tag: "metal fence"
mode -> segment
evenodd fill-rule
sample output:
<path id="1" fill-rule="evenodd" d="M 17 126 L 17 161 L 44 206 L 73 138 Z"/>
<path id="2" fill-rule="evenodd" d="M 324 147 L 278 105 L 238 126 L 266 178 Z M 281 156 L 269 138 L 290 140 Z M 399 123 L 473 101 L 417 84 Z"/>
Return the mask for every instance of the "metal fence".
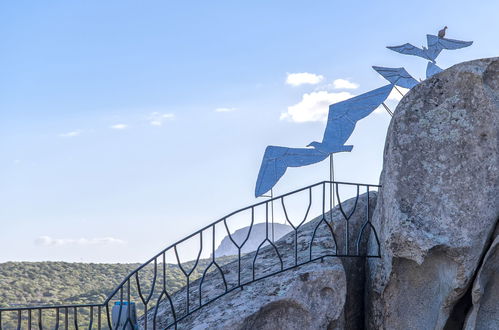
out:
<path id="1" fill-rule="evenodd" d="M 369 199 L 380 186 L 354 183 L 325 181 L 240 209 L 210 224 L 161 251 L 129 274 L 109 295 L 103 303 L 98 304 L 0 308 L 0 329 L 132 329 L 136 327 L 151 329 L 177 328 L 179 322 L 204 306 L 234 290 L 240 289 L 253 282 L 326 257 L 380 257 L 380 246 L 377 233 L 370 220 L 371 214 Z M 274 255 L 273 267 L 259 274 L 259 258 L 264 250 L 271 249 Z M 288 224 L 287 242 L 274 239 L 274 227 L 278 224 Z M 325 231 L 330 239 L 329 247 L 319 250 L 315 247 L 319 231 Z M 217 247 L 223 239 L 231 247 L 231 251 L 218 251 Z M 342 221 L 332 220 L 332 207 L 336 205 Z M 202 289 L 208 286 L 216 288 L 216 294 L 205 294 Z M 372 237 L 373 247 L 369 252 L 366 244 L 368 236 Z M 134 304 L 140 317 L 137 322 L 130 304 Z M 351 225 L 353 214 L 362 221 Z M 117 316 L 112 314 L 114 305 L 119 306 Z M 351 197 L 348 202 L 343 202 L 341 196 Z M 303 237 L 303 231 L 308 231 L 309 235 Z M 265 230 L 256 231 L 258 225 Z M 359 207 L 362 201 L 363 209 Z"/>

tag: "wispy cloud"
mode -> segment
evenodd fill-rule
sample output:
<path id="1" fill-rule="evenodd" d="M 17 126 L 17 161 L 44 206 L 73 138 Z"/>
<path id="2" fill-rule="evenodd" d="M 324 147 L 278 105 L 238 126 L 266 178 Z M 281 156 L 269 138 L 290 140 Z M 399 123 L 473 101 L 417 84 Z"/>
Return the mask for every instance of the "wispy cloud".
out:
<path id="1" fill-rule="evenodd" d="M 335 89 L 357 89 L 359 86 L 359 84 L 355 83 L 345 79 L 337 79 L 332 82 L 332 87 Z"/>
<path id="2" fill-rule="evenodd" d="M 215 112 L 232 112 L 237 110 L 237 108 L 219 107 L 221 108 L 217 108 L 216 107 Z"/>
<path id="3" fill-rule="evenodd" d="M 117 124 L 110 126 L 110 128 L 118 130 L 122 130 L 128 128 L 128 125 L 124 124 Z"/>
<path id="4" fill-rule="evenodd" d="M 307 93 L 303 94 L 302 99 L 299 103 L 288 107 L 287 112 L 281 114 L 280 119 L 283 120 L 288 120 L 299 123 L 317 121 L 323 121 L 327 119 L 329 105 L 335 103 L 345 100 L 353 96 L 350 92 L 343 92 L 333 93 L 324 91 Z"/>
<path id="5" fill-rule="evenodd" d="M 153 112 L 148 117 L 148 118 L 150 125 L 155 126 L 161 126 L 165 123 L 164 122 L 172 120 L 175 118 L 175 114 L 171 113 L 167 113 Z"/>
<path id="6" fill-rule="evenodd" d="M 93 238 L 79 238 L 75 239 L 71 238 L 53 238 L 49 236 L 40 236 L 35 240 L 35 244 L 41 246 L 59 246 L 76 245 L 80 246 L 95 245 L 106 245 L 121 244 L 125 244 L 126 242 L 120 239 L 115 238 L 111 237 Z"/>
<path id="7" fill-rule="evenodd" d="M 320 83 L 324 78 L 324 76 L 311 73 L 303 72 L 305 73 L 289 73 L 287 74 L 286 83 L 287 84 L 294 86 L 299 86 L 305 84 L 310 84 L 314 85 Z"/>
<path id="8" fill-rule="evenodd" d="M 76 131 L 72 131 L 65 133 L 59 134 L 60 137 L 67 138 L 75 137 L 81 135 L 81 133 L 84 131 L 80 130 L 74 130 Z"/>

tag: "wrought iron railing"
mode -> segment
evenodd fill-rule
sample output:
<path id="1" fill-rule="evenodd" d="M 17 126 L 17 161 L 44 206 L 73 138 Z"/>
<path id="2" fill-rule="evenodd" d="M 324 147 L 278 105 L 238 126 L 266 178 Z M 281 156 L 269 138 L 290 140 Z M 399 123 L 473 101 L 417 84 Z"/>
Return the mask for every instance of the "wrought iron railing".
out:
<path id="1" fill-rule="evenodd" d="M 369 199 L 380 186 L 354 183 L 324 181 L 238 210 L 210 224 L 163 250 L 133 271 L 111 292 L 103 303 L 97 304 L 0 308 L 0 329 L 80 329 L 116 329 L 116 320 L 123 320 L 119 328 L 132 329 L 137 323 L 141 328 L 154 329 L 177 328 L 179 322 L 206 305 L 234 290 L 239 289 L 253 282 L 326 257 L 380 257 L 380 246 L 377 233 L 370 220 L 372 204 Z M 259 275 L 259 255 L 268 248 L 275 252 L 275 267 Z M 274 241 L 274 225 L 281 222 L 290 226 L 286 241 Z M 330 235 L 330 245 L 318 252 L 313 252 L 320 230 Z M 217 281 L 218 292 L 214 295 L 203 294 L 203 289 L 210 282 Z M 232 253 L 216 250 L 217 243 L 224 237 L 232 248 Z M 332 210 L 328 212 L 335 204 L 334 199 L 338 200 L 335 212 L 341 215 L 342 221 L 332 221 Z M 349 191 L 352 198 L 347 202 L 342 202 L 340 197 L 344 191 Z M 366 242 L 370 234 L 374 243 L 374 251 L 369 251 Z M 256 227 L 260 222 L 266 231 L 257 236 Z M 140 316 L 137 322 L 130 304 L 134 304 Z M 172 285 L 174 275 L 183 279 L 181 284 Z M 351 220 L 354 214 L 362 221 L 352 225 Z M 119 305 L 118 314 L 111 316 L 114 305 Z M 237 234 L 235 228 L 246 228 Z M 228 274 L 229 268 L 233 270 L 231 279 Z M 363 211 L 359 206 L 362 198 Z M 303 233 L 308 231 L 308 236 Z"/>

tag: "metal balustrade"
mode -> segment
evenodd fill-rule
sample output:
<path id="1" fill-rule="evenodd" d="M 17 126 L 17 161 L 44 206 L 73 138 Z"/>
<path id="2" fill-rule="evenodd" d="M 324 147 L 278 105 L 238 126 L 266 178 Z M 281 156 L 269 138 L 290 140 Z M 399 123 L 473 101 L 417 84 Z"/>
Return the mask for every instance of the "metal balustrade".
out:
<path id="1" fill-rule="evenodd" d="M 328 257 L 359 257 L 380 258 L 380 245 L 377 233 L 370 219 L 371 215 L 369 199 L 380 186 L 354 183 L 324 181 L 240 209 L 210 224 L 161 251 L 129 274 L 108 296 L 102 304 L 91 304 L 0 308 L 0 329 L 116 329 L 111 315 L 113 306 L 118 302 L 119 308 L 118 320 L 125 316 L 126 323 L 119 328 L 131 329 L 135 326 L 131 308 L 122 308 L 134 302 L 140 317 L 137 326 L 148 329 L 177 328 L 180 322 L 193 313 L 228 293 L 262 279 Z M 275 252 L 273 268 L 263 274 L 258 274 L 261 252 L 266 249 Z M 283 222 L 290 226 L 290 231 L 286 236 L 288 241 L 274 240 L 274 222 Z M 314 248 L 319 232 L 325 230 L 330 240 L 330 248 L 323 249 L 318 255 Z M 235 254 L 229 256 L 217 254 L 216 244 L 224 237 L 228 238 Z M 265 234 L 261 237 L 252 236 L 252 231 L 259 222 L 265 225 Z M 341 213 L 342 223 L 332 223 L 331 214 L 336 199 L 337 204 L 336 212 Z M 184 286 L 180 288 L 171 287 L 171 277 L 181 275 Z M 347 204 L 339 199 L 341 190 L 350 190 L 352 197 Z M 203 288 L 209 285 L 217 289 L 218 293 L 212 297 L 203 293 Z M 353 215 L 362 212 L 362 223 L 353 226 L 350 222 Z M 247 228 L 238 238 L 232 228 Z M 374 251 L 368 252 L 367 236 L 372 236 L 371 247 Z M 182 255 L 185 251 L 190 252 L 189 261 L 182 261 Z M 295 208 L 299 208 L 301 202 L 302 206 L 299 217 L 292 214 Z M 358 208 L 360 198 L 365 198 L 363 211 Z M 257 238 L 257 249 L 248 250 L 249 243 L 254 244 Z M 309 237 L 303 234 L 304 230 L 309 230 Z"/>

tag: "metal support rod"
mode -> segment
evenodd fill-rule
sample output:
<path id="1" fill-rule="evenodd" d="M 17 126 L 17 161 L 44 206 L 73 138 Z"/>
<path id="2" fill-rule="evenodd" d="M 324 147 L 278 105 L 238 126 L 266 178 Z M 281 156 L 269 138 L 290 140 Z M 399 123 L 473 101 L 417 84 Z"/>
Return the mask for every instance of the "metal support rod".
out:
<path id="1" fill-rule="evenodd" d="M 393 117 L 393 113 L 385 103 L 383 102 L 382 104 L 385 109 L 389 114 L 389 115 Z"/>
<path id="2" fill-rule="evenodd" d="M 404 95 L 396 86 L 395 84 L 394 87 L 401 95 L 401 96 L 405 96 Z"/>
<path id="3" fill-rule="evenodd" d="M 271 213 L 272 229 L 272 242 L 274 242 L 274 216 L 273 195 L 273 187 L 271 190 Z"/>
<path id="4" fill-rule="evenodd" d="M 334 187 L 334 183 L 330 183 L 330 210 L 332 210 L 335 205 Z M 330 182 L 334 182 L 334 162 L 333 153 L 331 153 L 330 156 Z"/>

